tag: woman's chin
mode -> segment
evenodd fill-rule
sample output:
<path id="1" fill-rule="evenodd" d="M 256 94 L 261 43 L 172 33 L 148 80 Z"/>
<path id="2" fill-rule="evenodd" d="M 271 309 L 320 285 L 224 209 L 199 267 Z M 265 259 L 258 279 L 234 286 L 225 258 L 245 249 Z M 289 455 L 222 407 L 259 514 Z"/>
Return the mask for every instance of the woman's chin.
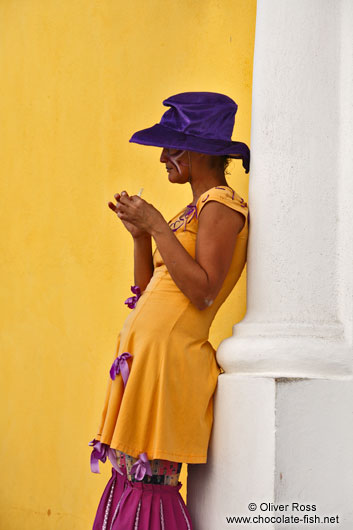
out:
<path id="1" fill-rule="evenodd" d="M 168 173 L 168 178 L 169 182 L 174 183 L 180 183 L 180 184 L 184 183 L 184 181 L 181 175 L 177 174 L 173 173 Z"/>
<path id="2" fill-rule="evenodd" d="M 178 181 L 178 176 L 172 173 L 168 173 L 168 180 L 173 183 Z"/>

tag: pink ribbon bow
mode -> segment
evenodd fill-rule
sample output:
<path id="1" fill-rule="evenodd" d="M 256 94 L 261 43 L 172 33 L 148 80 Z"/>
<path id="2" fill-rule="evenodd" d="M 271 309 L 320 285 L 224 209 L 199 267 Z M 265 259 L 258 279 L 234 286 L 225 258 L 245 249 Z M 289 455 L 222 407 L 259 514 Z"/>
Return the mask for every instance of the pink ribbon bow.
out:
<path id="1" fill-rule="evenodd" d="M 145 451 L 144 453 L 140 453 L 139 458 L 133 465 L 130 472 L 131 474 L 135 474 L 135 479 L 137 480 L 141 480 L 144 478 L 145 474 L 152 476 L 152 472 L 150 464 Z"/>
<path id="2" fill-rule="evenodd" d="M 93 447 L 90 460 L 90 465 L 92 473 L 100 473 L 99 466 L 99 460 L 104 463 L 108 457 L 113 467 L 121 474 L 123 474 L 121 470 L 119 469 L 116 458 L 116 451 L 107 444 L 102 443 L 94 438 L 88 445 Z"/>
<path id="3" fill-rule="evenodd" d="M 110 376 L 112 380 L 114 380 L 117 374 L 121 373 L 124 383 L 125 387 L 129 376 L 129 369 L 127 361 L 128 358 L 132 357 L 131 353 L 125 352 L 121 354 L 114 360 L 114 361 L 110 369 Z"/>
<path id="4" fill-rule="evenodd" d="M 126 299 L 124 303 L 127 304 L 130 309 L 134 309 L 138 300 L 141 296 L 141 291 L 139 286 L 137 285 L 133 286 L 131 286 L 131 291 L 137 296 L 133 296 Z"/>

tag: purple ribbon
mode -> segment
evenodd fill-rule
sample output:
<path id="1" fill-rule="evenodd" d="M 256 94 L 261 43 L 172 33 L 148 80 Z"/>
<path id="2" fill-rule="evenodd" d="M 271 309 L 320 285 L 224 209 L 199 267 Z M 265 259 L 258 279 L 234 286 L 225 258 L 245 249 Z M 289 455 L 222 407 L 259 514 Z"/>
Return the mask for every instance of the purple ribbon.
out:
<path id="1" fill-rule="evenodd" d="M 129 353 L 128 352 L 124 352 L 117 357 L 112 364 L 111 368 L 110 369 L 110 376 L 112 380 L 114 380 L 117 374 L 121 373 L 124 383 L 125 387 L 129 376 L 129 369 L 127 361 L 128 357 L 129 358 L 133 356 Z"/>
<path id="2" fill-rule="evenodd" d="M 94 473 L 100 473 L 99 468 L 99 460 L 105 463 L 108 455 L 108 450 L 109 446 L 98 441 L 94 439 L 87 445 L 93 446 L 90 461 L 91 471 Z"/>
<path id="3" fill-rule="evenodd" d="M 135 479 L 137 480 L 141 480 L 144 478 L 145 474 L 152 476 L 152 472 L 150 464 L 145 451 L 144 453 L 140 453 L 139 458 L 133 465 L 130 472 L 131 474 L 135 474 Z"/>
<path id="4" fill-rule="evenodd" d="M 195 215 L 197 220 L 197 209 L 196 205 L 192 205 L 191 203 L 187 205 L 187 206 L 184 213 L 180 215 L 178 219 L 172 223 L 168 223 L 170 227 L 173 232 L 177 231 L 184 223 L 184 232 L 186 229 L 186 225 L 192 220 Z M 188 220 L 188 218 L 191 214 L 191 216 Z"/>
<path id="5" fill-rule="evenodd" d="M 105 463 L 107 456 L 113 467 L 121 474 L 123 474 L 117 463 L 115 450 L 111 448 L 108 444 L 102 443 L 94 438 L 88 445 L 93 447 L 90 460 L 90 465 L 92 473 L 100 473 L 99 466 L 99 461 Z"/>
<path id="6" fill-rule="evenodd" d="M 131 291 L 137 296 L 133 296 L 126 299 L 124 303 L 131 309 L 134 309 L 138 300 L 141 296 L 141 291 L 139 286 L 137 285 L 133 286 L 131 286 Z"/>
<path id="7" fill-rule="evenodd" d="M 191 222 L 191 221 L 194 217 L 195 216 L 197 220 L 197 209 L 196 205 L 189 204 L 186 209 L 184 213 L 173 223 L 172 223 L 175 227 L 175 225 L 178 221 L 182 223 L 176 228 L 175 228 L 171 230 L 176 231 L 183 223 L 184 225 L 184 232 L 186 229 L 186 225 Z"/>
<path id="8" fill-rule="evenodd" d="M 196 205 L 188 204 L 187 207 L 187 209 L 185 213 L 186 218 L 187 218 L 191 215 L 190 219 L 187 220 L 187 224 L 188 223 L 192 220 L 195 215 L 197 219 L 197 209 Z M 186 227 L 186 222 L 185 224 L 185 226 L 184 231 Z"/>

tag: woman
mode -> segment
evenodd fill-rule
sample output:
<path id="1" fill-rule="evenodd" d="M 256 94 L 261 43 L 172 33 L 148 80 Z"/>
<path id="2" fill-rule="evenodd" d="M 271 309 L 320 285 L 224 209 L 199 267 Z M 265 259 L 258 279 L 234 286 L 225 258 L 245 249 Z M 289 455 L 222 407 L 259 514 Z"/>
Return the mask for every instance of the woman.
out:
<path id="1" fill-rule="evenodd" d="M 133 134 L 131 142 L 162 147 L 160 160 L 166 167 L 169 181 L 174 184 L 190 183 L 194 200 L 167 222 L 154 206 L 137 195 L 130 196 L 126 191 L 115 195 L 117 203 L 108 205 L 115 212 L 134 239 L 134 296 L 125 301 L 132 309 L 119 333 L 117 348 L 111 367 L 104 407 L 97 435 L 92 442 L 91 469 L 99 473 L 99 460 L 105 463 L 107 456 L 112 464 L 112 476 L 104 491 L 98 507 L 93 529 L 128 530 L 180 530 L 192 528 L 191 518 L 180 494 L 179 476 L 182 463 L 205 463 L 213 419 L 213 397 L 221 369 L 217 363 L 214 349 L 208 341 L 209 328 L 218 310 L 237 282 L 245 264 L 248 232 L 248 204 L 226 183 L 225 170 L 230 158 L 242 158 L 244 169 L 249 172 L 250 151 L 244 143 L 231 140 L 237 104 L 222 94 L 206 92 L 186 92 L 169 98 L 162 103 L 169 107 L 158 124 Z M 152 256 L 152 236 L 157 247 Z"/>

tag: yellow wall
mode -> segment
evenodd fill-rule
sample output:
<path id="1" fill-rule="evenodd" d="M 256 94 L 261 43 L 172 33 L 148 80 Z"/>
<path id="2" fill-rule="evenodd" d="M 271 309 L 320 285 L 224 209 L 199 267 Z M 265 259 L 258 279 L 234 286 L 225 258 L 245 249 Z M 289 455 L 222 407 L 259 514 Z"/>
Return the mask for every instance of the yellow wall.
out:
<path id="1" fill-rule="evenodd" d="M 122 188 L 133 194 L 144 186 L 143 196 L 169 218 L 192 198 L 189 186 L 172 186 L 159 159 L 160 149 L 129 144 L 128 139 L 134 131 L 157 123 L 165 109 L 161 100 L 177 92 L 199 90 L 224 92 L 239 104 L 233 138 L 250 144 L 252 63 L 257 0 L 52 0 L 0 1 L 1 140 L 1 257 L 3 288 L 1 309 L 2 341 L 0 378 L 2 401 L 0 528 L 4 530 L 46 529 L 89 530 L 101 494 L 110 474 L 110 466 L 101 464 L 101 475 L 90 473 L 88 443 L 95 435 L 106 387 L 107 371 L 120 327 L 130 310 L 123 304 L 133 282 L 132 239 L 106 204 Z M 232 332 L 232 325 L 245 315 L 245 273 L 216 318 L 210 339 L 215 347 Z M 232 163 L 228 182 L 247 200 L 248 179 L 239 160 Z"/>

